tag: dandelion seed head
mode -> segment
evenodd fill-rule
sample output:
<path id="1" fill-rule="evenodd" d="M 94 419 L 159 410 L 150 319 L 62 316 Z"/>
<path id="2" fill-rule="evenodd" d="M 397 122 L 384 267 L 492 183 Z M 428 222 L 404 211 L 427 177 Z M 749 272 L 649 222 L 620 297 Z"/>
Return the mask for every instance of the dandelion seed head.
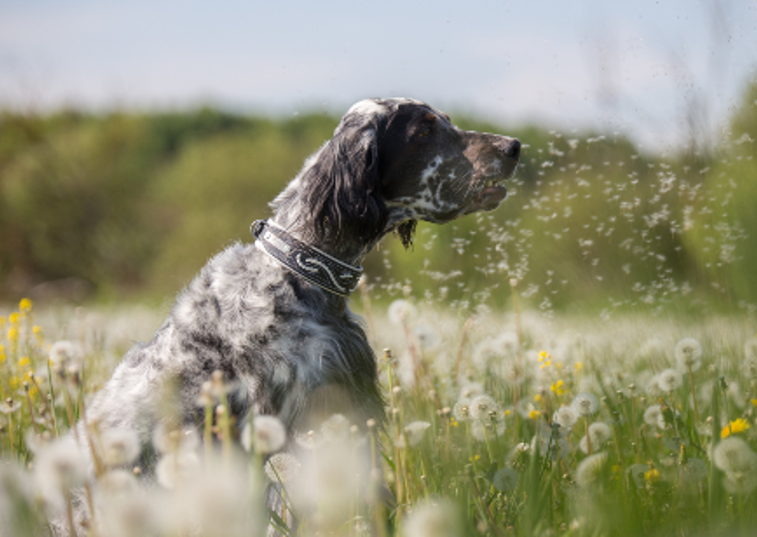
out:
<path id="1" fill-rule="evenodd" d="M 404 429 L 408 444 L 412 447 L 416 446 L 421 443 L 425 435 L 426 431 L 431 425 L 429 422 L 421 421 L 415 421 L 408 424 Z"/>
<path id="2" fill-rule="evenodd" d="M 83 355 L 81 348 L 78 344 L 65 340 L 54 342 L 50 347 L 49 352 L 49 358 L 52 368 L 61 371 L 65 370 L 70 366 L 81 366 Z"/>
<path id="3" fill-rule="evenodd" d="M 491 411 L 500 411 L 501 409 L 500 405 L 491 397 L 487 395 L 479 395 L 471 400 L 469 405 L 471 418 L 477 420 L 484 421 L 488 420 Z"/>
<path id="4" fill-rule="evenodd" d="M 757 465 L 757 456 L 743 439 L 733 436 L 729 436 L 717 444 L 714 448 L 712 454 L 712 460 L 717 467 L 725 472 L 736 472 L 753 471 Z"/>
<path id="5" fill-rule="evenodd" d="M 464 398 L 461 397 L 455 404 L 452 410 L 452 414 L 456 421 L 461 422 L 467 421 L 471 419 L 470 406 L 470 399 Z"/>
<path id="6" fill-rule="evenodd" d="M 398 299 L 391 303 L 388 309 L 388 316 L 389 320 L 392 324 L 400 326 L 408 322 L 416 316 L 416 308 L 412 303 L 404 299 Z"/>
<path id="7" fill-rule="evenodd" d="M 87 459 L 80 449 L 77 443 L 70 437 L 52 443 L 40 452 L 35 464 L 35 475 L 41 492 L 47 499 L 55 501 L 60 499 L 62 491 L 66 491 L 79 486 L 83 484 L 86 478 L 87 466 Z"/>
<path id="8" fill-rule="evenodd" d="M 273 453 L 281 449 L 286 442 L 286 430 L 282 422 L 277 418 L 273 416 L 264 415 L 254 416 L 251 423 L 247 423 L 243 429 L 241 439 L 244 449 L 249 452 L 253 451 L 258 454 L 268 454 Z"/>
<path id="9" fill-rule="evenodd" d="M 608 457 L 606 452 L 600 452 L 589 456 L 580 462 L 576 470 L 575 477 L 576 483 L 581 487 L 588 487 L 597 481 L 600 477 L 604 469 L 605 464 Z"/>
<path id="10" fill-rule="evenodd" d="M 266 475 L 273 483 L 280 482 L 285 484 L 291 482 L 299 476 L 301 467 L 300 461 L 292 454 L 285 452 L 280 452 L 271 456 L 266 463 L 265 468 Z"/>
<path id="11" fill-rule="evenodd" d="M 100 434 L 100 441 L 102 450 L 101 455 L 101 459 L 106 466 L 121 466 L 133 463 L 139 455 L 140 449 L 139 438 L 135 432 L 127 429 L 107 429 Z"/>
<path id="12" fill-rule="evenodd" d="M 644 418 L 645 423 L 653 427 L 657 427 L 661 429 L 665 429 L 668 427 L 664 419 L 660 405 L 652 405 L 645 410 L 643 420 Z"/>
<path id="13" fill-rule="evenodd" d="M 578 413 L 577 413 L 573 407 L 563 405 L 554 413 L 553 420 L 554 422 L 567 429 L 569 429 L 575 425 L 579 417 Z"/>
<path id="14" fill-rule="evenodd" d="M 158 483 L 163 487 L 170 490 L 174 490 L 180 485 L 190 480 L 200 469 L 200 460 L 196 453 L 192 451 L 183 451 L 178 451 L 165 453 L 161 458 L 155 468 L 155 473 Z"/>
<path id="15" fill-rule="evenodd" d="M 438 335 L 436 331 L 428 325 L 422 324 L 417 324 L 414 329 L 415 335 L 422 350 L 429 351 L 435 349 L 438 343 Z"/>
<path id="16" fill-rule="evenodd" d="M 701 360 L 703 353 L 702 345 L 699 341 L 693 338 L 685 338 L 677 342 L 674 349 L 674 355 L 678 366 L 681 371 L 685 372 L 689 370 L 693 372 L 698 370 L 701 366 Z"/>
<path id="17" fill-rule="evenodd" d="M 587 435 L 583 436 L 579 444 L 579 448 L 585 453 L 589 453 L 589 439 L 591 443 L 592 449 L 595 450 L 601 446 L 612 437 L 612 430 L 610 426 L 602 422 L 595 422 L 590 425 L 588 430 L 589 434 L 587 440 Z"/>
<path id="18" fill-rule="evenodd" d="M 459 537 L 462 528 L 458 512 L 455 506 L 445 501 L 432 502 L 428 501 L 415 506 L 405 522 L 402 535 L 406 537 Z"/>
<path id="19" fill-rule="evenodd" d="M 500 492 L 509 493 L 515 491 L 518 485 L 520 479 L 520 475 L 514 468 L 504 467 L 496 471 L 492 479 L 492 483 Z"/>
<path id="20" fill-rule="evenodd" d="M 659 387 L 663 392 L 670 393 L 681 387 L 683 378 L 679 370 L 673 369 L 666 369 L 659 374 L 657 382 Z"/>
<path id="21" fill-rule="evenodd" d="M 573 409 L 579 416 L 586 417 L 594 415 L 598 410 L 599 406 L 599 402 L 596 396 L 591 393 L 584 392 L 577 395 L 574 399 L 571 405 Z"/>

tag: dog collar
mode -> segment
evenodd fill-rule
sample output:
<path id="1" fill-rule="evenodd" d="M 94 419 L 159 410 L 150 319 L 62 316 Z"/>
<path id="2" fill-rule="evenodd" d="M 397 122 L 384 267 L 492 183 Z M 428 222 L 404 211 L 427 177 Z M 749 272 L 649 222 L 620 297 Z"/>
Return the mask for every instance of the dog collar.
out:
<path id="1" fill-rule="evenodd" d="M 250 231 L 265 252 L 287 268 L 323 289 L 339 296 L 347 297 L 354 291 L 363 272 L 363 268 L 350 265 L 331 256 L 314 247 L 305 244 L 292 236 L 275 224 L 266 220 L 257 220 L 251 224 Z"/>

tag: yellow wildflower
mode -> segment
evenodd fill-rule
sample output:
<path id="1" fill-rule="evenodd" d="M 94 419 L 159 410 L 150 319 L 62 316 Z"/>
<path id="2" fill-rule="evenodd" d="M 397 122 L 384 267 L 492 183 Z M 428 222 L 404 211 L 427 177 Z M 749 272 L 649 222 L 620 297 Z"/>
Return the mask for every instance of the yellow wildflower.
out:
<path id="1" fill-rule="evenodd" d="M 13 326 L 11 326 L 8 330 L 7 335 L 7 339 L 11 342 L 15 342 L 17 341 L 19 336 L 18 329 L 17 327 Z"/>
<path id="2" fill-rule="evenodd" d="M 19 324 L 20 318 L 20 314 L 16 312 L 9 314 L 9 321 L 11 325 L 15 325 Z"/>
<path id="3" fill-rule="evenodd" d="M 565 393 L 564 384 L 563 380 L 559 380 L 555 383 L 552 383 L 550 389 L 551 387 L 551 391 L 557 395 L 562 395 Z"/>
<path id="4" fill-rule="evenodd" d="M 29 298 L 24 298 L 20 301 L 19 306 L 19 311 L 23 313 L 28 313 L 32 308 L 32 302 Z"/>
<path id="5" fill-rule="evenodd" d="M 450 425 L 454 427 L 458 427 L 459 425 L 459 424 L 453 416 L 450 420 Z"/>
<path id="6" fill-rule="evenodd" d="M 12 390 L 16 390 L 19 386 L 20 382 L 17 376 L 11 376 L 9 380 L 9 384 Z"/>
<path id="7" fill-rule="evenodd" d="M 34 325 L 32 329 L 34 335 L 40 337 L 42 336 L 43 332 L 43 328 L 37 325 Z"/>
<path id="8" fill-rule="evenodd" d="M 534 420 L 539 418 L 541 413 L 539 410 L 533 409 L 534 410 L 530 410 L 528 415 L 529 419 L 534 419 Z"/>
<path id="9" fill-rule="evenodd" d="M 512 411 L 508 409 L 509 410 L 505 410 L 505 416 L 510 416 L 512 412 Z"/>
<path id="10" fill-rule="evenodd" d="M 18 366 L 21 368 L 25 368 L 30 366 L 31 365 L 31 361 L 29 357 L 25 356 L 20 358 L 18 362 Z"/>
<path id="11" fill-rule="evenodd" d="M 750 424 L 743 418 L 739 418 L 733 421 L 732 421 L 722 429 L 721 434 L 721 438 L 726 438 L 732 434 L 740 433 L 750 428 Z"/>
<path id="12" fill-rule="evenodd" d="M 656 482 L 660 480 L 660 471 L 655 468 L 653 468 L 644 473 L 644 478 L 647 482 L 651 483 Z"/>
<path id="13" fill-rule="evenodd" d="M 576 372 L 580 372 L 581 371 L 583 367 L 583 363 L 581 362 L 576 362 L 574 365 L 574 369 Z"/>
<path id="14" fill-rule="evenodd" d="M 535 402 L 539 402 L 543 399 L 542 398 L 541 394 L 538 394 L 538 393 L 534 395 L 534 400 Z"/>
<path id="15" fill-rule="evenodd" d="M 478 454 L 470 458 L 469 459 L 470 462 L 474 462 L 480 460 L 481 457 Z"/>
<path id="16" fill-rule="evenodd" d="M 752 399 L 750 400 L 753 405 L 753 406 L 757 407 L 757 399 Z"/>

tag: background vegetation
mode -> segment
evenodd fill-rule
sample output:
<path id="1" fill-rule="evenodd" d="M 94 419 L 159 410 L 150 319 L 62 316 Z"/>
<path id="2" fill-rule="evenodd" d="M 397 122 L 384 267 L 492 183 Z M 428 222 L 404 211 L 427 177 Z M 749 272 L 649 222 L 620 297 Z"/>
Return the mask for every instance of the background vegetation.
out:
<path id="1" fill-rule="evenodd" d="M 749 235 L 757 226 L 757 163 L 754 159 L 757 134 L 757 84 L 746 90 L 719 146 L 661 155 L 641 154 L 626 138 L 558 132 L 529 127 L 514 129 L 452 116 L 460 126 L 515 135 L 526 144 L 522 163 L 511 185 L 511 197 L 498 211 L 464 219 L 450 226 L 420 225 L 414 251 L 405 255 L 397 241 L 389 239 L 365 263 L 375 298 L 409 292 L 437 296 L 468 308 L 501 306 L 506 295 L 495 291 L 513 277 L 520 281 L 523 298 L 546 310 L 587 306 L 609 312 L 634 305 L 702 307 L 740 306 L 751 310 L 757 301 L 757 243 Z M 276 120 L 236 115 L 213 109 L 171 113 L 115 113 L 92 115 L 69 110 L 45 116 L 0 112 L 0 300 L 32 298 L 160 298 L 174 295 L 212 254 L 234 240 L 249 241 L 248 223 L 269 214 L 267 204 L 297 172 L 303 160 L 330 136 L 339 118 L 316 114 Z"/>

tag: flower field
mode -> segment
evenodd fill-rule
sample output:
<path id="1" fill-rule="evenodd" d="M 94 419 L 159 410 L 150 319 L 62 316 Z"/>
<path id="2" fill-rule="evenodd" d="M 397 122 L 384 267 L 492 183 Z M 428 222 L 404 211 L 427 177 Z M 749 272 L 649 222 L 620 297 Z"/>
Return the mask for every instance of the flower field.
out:
<path id="1" fill-rule="evenodd" d="M 278 483 L 277 498 L 288 507 L 271 520 L 283 533 L 294 518 L 300 523 L 293 535 L 523 535 L 753 535 L 757 522 L 757 426 L 757 328 L 753 319 L 712 316 L 702 320 L 635 314 L 618 315 L 608 320 L 520 312 L 517 281 L 511 281 L 514 307 L 509 312 L 462 315 L 431 300 L 397 299 L 386 307 L 361 300 L 369 334 L 376 348 L 387 406 L 387 424 L 351 424 L 338 414 L 307 435 L 288 440 L 278 420 L 265 416 L 240 424 L 225 413 L 223 380 L 214 377 L 203 394 L 210 419 L 191 430 L 157 429 L 152 436 L 158 462 L 154 471 L 142 472 L 136 437 L 125 431 L 100 430 L 94 422 L 67 434 L 73 422 L 86 419 L 86 400 L 106 379 L 132 341 L 148 339 L 164 315 L 149 309 L 38 309 L 27 299 L 0 316 L 0 450 L 0 536 L 50 535 L 49 523 L 65 532 L 74 526 L 80 534 L 104 536 L 264 535 L 268 520 L 263 497 L 266 483 Z M 82 527 L 77 519 L 82 504 L 93 514 Z M 296 455 L 279 451 L 287 441 L 298 446 Z M 372 451 L 374 463 L 360 455 Z"/>

